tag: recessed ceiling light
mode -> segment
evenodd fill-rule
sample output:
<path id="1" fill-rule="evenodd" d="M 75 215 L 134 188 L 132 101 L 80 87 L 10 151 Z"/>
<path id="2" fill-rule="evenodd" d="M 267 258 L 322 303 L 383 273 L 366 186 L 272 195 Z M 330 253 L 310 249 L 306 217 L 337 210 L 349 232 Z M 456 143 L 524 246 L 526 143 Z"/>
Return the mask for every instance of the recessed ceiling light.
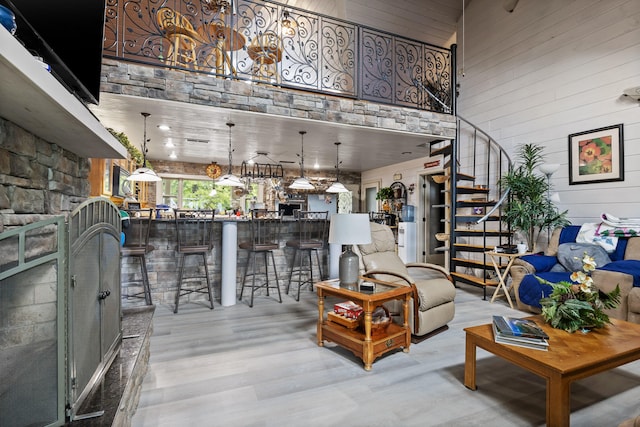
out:
<path id="1" fill-rule="evenodd" d="M 174 152 L 170 152 L 172 153 L 168 156 L 172 159 L 176 159 L 177 157 L 176 153 Z"/>
<path id="2" fill-rule="evenodd" d="M 170 126 L 169 126 L 165 124 L 161 124 L 157 126 L 159 127 L 158 128 L 163 131 L 167 131 L 171 129 Z"/>

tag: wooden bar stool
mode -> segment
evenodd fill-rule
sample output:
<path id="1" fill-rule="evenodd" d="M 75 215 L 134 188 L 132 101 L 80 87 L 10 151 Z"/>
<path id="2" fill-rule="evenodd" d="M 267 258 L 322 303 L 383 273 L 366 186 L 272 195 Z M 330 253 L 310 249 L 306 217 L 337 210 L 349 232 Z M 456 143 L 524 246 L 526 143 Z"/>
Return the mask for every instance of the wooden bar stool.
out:
<path id="1" fill-rule="evenodd" d="M 279 239 L 281 224 L 281 220 L 278 215 L 278 212 L 264 210 L 260 209 L 251 211 L 250 226 L 250 240 L 239 244 L 239 248 L 249 251 L 245 268 L 239 300 L 242 300 L 246 280 L 248 275 L 252 276 L 251 289 L 251 294 L 249 306 L 253 306 L 254 293 L 257 289 L 266 288 L 266 295 L 269 296 L 269 288 L 276 289 L 278 296 L 278 302 L 282 302 L 278 276 L 273 251 L 279 249 Z M 269 255 L 273 266 L 273 273 L 275 277 L 275 283 L 269 281 Z M 260 272 L 256 263 L 258 254 L 261 254 L 264 270 Z M 264 276 L 264 281 L 256 283 L 256 276 Z M 249 270 L 249 265 L 253 266 L 250 273 Z"/>
<path id="2" fill-rule="evenodd" d="M 207 260 L 207 256 L 213 246 L 213 225 L 214 214 L 213 210 L 189 210 L 175 209 L 175 218 L 177 241 L 177 251 L 180 257 L 180 262 L 177 289 L 175 299 L 175 306 L 174 313 L 177 313 L 179 304 L 180 297 L 193 293 L 203 293 L 207 294 L 210 302 L 210 308 L 214 310 L 214 304 L 213 291 L 209 275 Z M 191 276 L 187 277 L 185 271 L 186 258 L 190 256 L 202 257 L 204 269 L 204 274 L 197 273 Z M 185 282 L 199 282 L 199 285 L 190 289 L 183 288 Z M 207 285 L 203 285 L 203 278 Z"/>
<path id="3" fill-rule="evenodd" d="M 202 41 L 200 37 L 189 20 L 178 12 L 168 7 L 162 7 L 157 12 L 156 17 L 163 36 L 172 44 L 167 58 L 171 66 L 191 67 L 195 70 L 199 69 L 197 62 L 196 52 L 198 47 Z"/>
<path id="4" fill-rule="evenodd" d="M 283 48 L 282 41 L 278 35 L 272 31 L 268 31 L 256 36 L 247 48 L 247 54 L 253 61 L 252 71 L 253 79 L 260 81 L 264 81 L 269 82 L 273 81 L 279 84 L 280 80 L 277 70 L 278 63 L 280 63 L 282 59 Z"/>
<path id="5" fill-rule="evenodd" d="M 120 251 L 121 259 L 130 258 L 139 262 L 141 273 L 141 279 L 126 280 L 121 282 L 121 286 L 138 283 L 142 283 L 142 291 L 137 293 L 129 294 L 122 291 L 122 298 L 144 298 L 146 305 L 152 305 L 152 301 L 146 263 L 146 255 L 155 248 L 149 244 L 150 225 L 152 218 L 151 209 L 129 209 L 125 211 L 129 218 L 123 218 L 123 230 L 125 234 L 125 241 Z"/>
<path id="6" fill-rule="evenodd" d="M 319 255 L 319 251 L 325 250 L 327 243 L 327 235 L 328 211 L 299 211 L 296 215 L 298 229 L 296 238 L 286 242 L 286 246 L 295 249 L 291 267 L 286 292 L 288 295 L 290 287 L 292 281 L 297 283 L 298 290 L 296 300 L 299 301 L 300 293 L 300 288 L 305 284 L 309 283 L 312 291 L 314 282 L 313 275 L 313 270 L 312 253 L 315 253 L 318 271 L 318 280 L 322 280 L 323 276 L 322 265 Z M 297 279 L 293 279 L 294 272 L 297 272 Z M 303 262 L 305 258 L 308 259 L 308 263 Z M 303 273 L 306 278 L 303 281 Z"/>

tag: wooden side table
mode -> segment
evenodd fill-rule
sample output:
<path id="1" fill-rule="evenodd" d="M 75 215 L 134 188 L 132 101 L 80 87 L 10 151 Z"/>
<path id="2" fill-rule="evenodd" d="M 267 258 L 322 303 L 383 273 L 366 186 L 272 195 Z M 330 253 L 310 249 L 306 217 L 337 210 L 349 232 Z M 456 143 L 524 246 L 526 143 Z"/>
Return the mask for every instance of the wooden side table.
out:
<path id="1" fill-rule="evenodd" d="M 513 254 L 491 251 L 485 253 L 490 256 L 493 265 L 499 280 L 498 286 L 496 288 L 490 301 L 492 303 L 499 296 L 501 288 L 511 308 L 514 308 L 510 295 L 511 287 L 506 285 L 506 280 L 510 269 L 516 259 L 529 253 L 520 254 L 516 253 Z M 508 263 L 504 266 L 499 265 L 499 258 L 508 258 Z"/>
<path id="2" fill-rule="evenodd" d="M 360 278 L 364 281 L 376 283 L 375 290 L 370 292 L 359 292 L 356 286 L 348 288 L 340 286 L 339 280 L 332 280 L 320 282 L 315 284 L 318 296 L 318 309 L 317 340 L 318 346 L 324 346 L 324 340 L 331 341 L 351 351 L 364 362 L 364 369 L 368 371 L 372 369 L 372 365 L 375 359 L 385 353 L 398 348 L 402 348 L 404 352 L 409 352 L 411 340 L 411 332 L 408 324 L 409 304 L 412 288 L 408 286 L 398 285 L 367 278 Z M 364 310 L 364 330 L 350 329 L 338 323 L 325 319 L 324 299 L 328 295 L 342 298 L 358 303 Z M 386 331 L 380 335 L 372 336 L 371 327 L 372 313 L 375 308 L 390 300 L 403 300 L 403 326 L 391 322 Z"/>

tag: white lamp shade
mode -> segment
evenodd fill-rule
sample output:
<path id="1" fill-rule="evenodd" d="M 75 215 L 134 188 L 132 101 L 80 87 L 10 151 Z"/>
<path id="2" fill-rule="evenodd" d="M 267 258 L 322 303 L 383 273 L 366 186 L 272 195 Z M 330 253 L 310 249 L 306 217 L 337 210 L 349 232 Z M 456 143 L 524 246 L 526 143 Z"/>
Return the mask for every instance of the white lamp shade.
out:
<path id="1" fill-rule="evenodd" d="M 240 179 L 236 176 L 232 174 L 225 174 L 216 180 L 216 184 L 219 185 L 226 186 L 243 187 L 244 189 L 244 185 Z"/>
<path id="2" fill-rule="evenodd" d="M 559 169 L 560 165 L 558 164 L 549 163 L 545 163 L 541 165 L 540 164 L 539 169 L 543 174 L 547 175 L 551 175 L 553 174 Z"/>
<path id="3" fill-rule="evenodd" d="M 132 181 L 155 182 L 161 181 L 161 179 L 154 171 L 146 167 L 142 167 L 135 170 L 126 180 Z"/>
<path id="4" fill-rule="evenodd" d="M 349 192 L 349 191 L 342 183 L 338 182 L 334 182 L 326 191 L 328 193 L 340 193 Z"/>
<path id="5" fill-rule="evenodd" d="M 315 188 L 307 179 L 303 177 L 298 177 L 300 178 L 295 179 L 293 183 L 289 186 L 289 188 L 294 189 L 311 190 Z"/>
<path id="6" fill-rule="evenodd" d="M 371 243 L 371 234 L 369 218 L 369 214 L 333 214 L 330 221 L 328 242 L 332 244 L 352 245 L 353 244 L 366 244 Z"/>

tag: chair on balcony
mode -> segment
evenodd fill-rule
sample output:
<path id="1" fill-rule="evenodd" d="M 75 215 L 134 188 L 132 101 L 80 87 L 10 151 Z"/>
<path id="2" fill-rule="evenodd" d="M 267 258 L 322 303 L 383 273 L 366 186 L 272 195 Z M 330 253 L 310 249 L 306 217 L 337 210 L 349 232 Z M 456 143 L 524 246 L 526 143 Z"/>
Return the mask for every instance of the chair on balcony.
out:
<path id="1" fill-rule="evenodd" d="M 325 249 L 327 245 L 327 233 L 328 211 L 315 212 L 313 211 L 299 211 L 295 214 L 298 229 L 295 238 L 287 241 L 286 246 L 294 249 L 294 253 L 290 270 L 289 281 L 287 285 L 286 292 L 288 295 L 292 281 L 297 283 L 297 293 L 296 300 L 299 301 L 300 293 L 300 289 L 303 285 L 308 283 L 312 291 L 314 282 L 313 271 L 312 253 L 315 253 L 318 272 L 318 281 L 323 279 L 322 263 L 320 259 L 319 252 Z M 297 279 L 292 278 L 297 271 Z M 309 261 L 305 264 L 305 257 Z"/>
<path id="2" fill-rule="evenodd" d="M 254 61 L 252 68 L 252 74 L 254 79 L 269 82 L 274 81 L 279 84 L 280 80 L 277 70 L 277 63 L 281 62 L 283 50 L 282 41 L 278 35 L 272 31 L 268 31 L 255 37 L 248 47 L 247 52 L 248 56 Z"/>
<path id="3" fill-rule="evenodd" d="M 144 298 L 146 305 L 152 305 L 152 301 L 148 276 L 148 272 L 146 262 L 146 255 L 155 248 L 149 244 L 150 225 L 152 218 L 152 209 L 129 209 L 125 211 L 128 217 L 123 216 L 123 220 L 122 224 L 125 237 L 124 245 L 120 249 L 121 260 L 127 259 L 138 260 L 141 272 L 141 279 L 125 280 L 121 281 L 121 287 L 127 285 L 127 290 L 129 290 L 129 285 L 138 283 L 142 285 L 142 290 L 136 293 L 130 294 L 123 293 L 122 298 Z"/>
<path id="4" fill-rule="evenodd" d="M 211 210 L 197 210 L 175 209 L 175 218 L 177 241 L 177 252 L 180 257 L 177 289 L 175 299 L 175 306 L 174 313 L 178 312 L 180 297 L 194 293 L 201 293 L 208 294 L 211 309 L 214 309 L 214 299 L 207 261 L 207 256 L 213 246 L 213 218 L 215 213 Z M 188 277 L 185 273 L 186 258 L 190 256 L 202 257 L 204 274 L 199 271 Z M 184 288 L 185 282 L 198 282 L 188 290 Z"/>
<path id="5" fill-rule="evenodd" d="M 178 12 L 168 7 L 164 7 L 159 9 L 156 15 L 157 21 L 163 36 L 171 43 L 171 49 L 167 57 L 171 66 L 177 66 L 188 67 L 198 70 L 197 57 L 197 50 L 199 45 L 202 40 L 189 20 Z"/>
<path id="6" fill-rule="evenodd" d="M 273 251 L 279 249 L 279 239 L 281 224 L 281 220 L 278 215 L 278 212 L 269 211 L 262 209 L 258 209 L 251 212 L 250 224 L 250 240 L 239 243 L 239 248 L 248 251 L 248 255 L 239 298 L 242 301 L 247 276 L 252 276 L 250 288 L 251 288 L 251 294 L 249 306 L 253 306 L 254 294 L 257 289 L 265 288 L 268 297 L 270 288 L 277 290 L 278 302 L 282 302 L 276 265 Z M 275 282 L 269 280 L 269 256 L 272 263 Z M 257 257 L 259 253 L 264 267 L 264 271 L 259 271 L 257 263 Z M 264 276 L 264 281 L 256 283 L 256 276 Z M 250 264 L 252 269 L 249 271 Z"/>

